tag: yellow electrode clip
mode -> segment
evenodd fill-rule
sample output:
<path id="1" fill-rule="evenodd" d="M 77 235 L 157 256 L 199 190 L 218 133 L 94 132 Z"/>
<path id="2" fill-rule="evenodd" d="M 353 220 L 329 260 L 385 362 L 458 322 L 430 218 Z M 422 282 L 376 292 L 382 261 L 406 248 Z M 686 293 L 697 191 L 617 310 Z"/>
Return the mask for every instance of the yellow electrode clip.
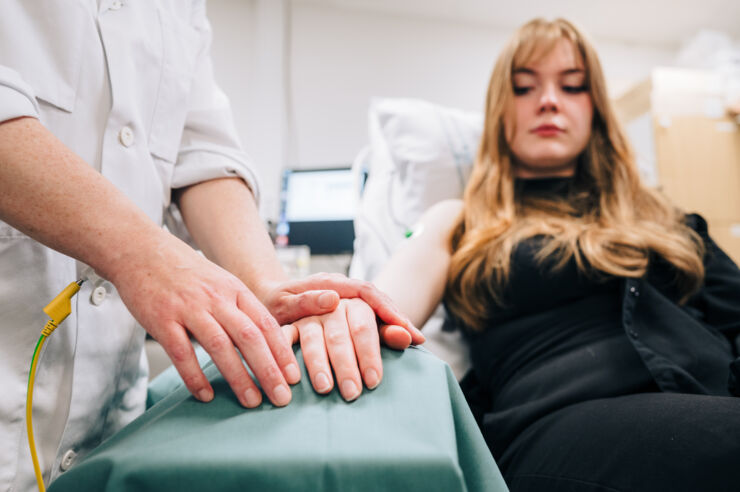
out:
<path id="1" fill-rule="evenodd" d="M 41 334 L 47 336 L 49 336 L 56 328 L 71 312 L 71 299 L 79 290 L 84 280 L 80 280 L 71 283 L 52 300 L 43 310 L 50 318 Z"/>
<path id="2" fill-rule="evenodd" d="M 47 322 L 42 331 L 33 354 L 29 376 L 26 406 L 26 414 L 28 441 L 39 491 L 45 492 L 45 488 L 36 450 L 33 434 L 32 419 L 32 407 L 33 387 L 35 380 L 35 375 L 42 346 L 47 338 L 67 317 L 71 312 L 71 298 L 79 291 L 84 280 L 83 279 L 71 283 L 52 300 L 43 310 L 50 318 Z"/>

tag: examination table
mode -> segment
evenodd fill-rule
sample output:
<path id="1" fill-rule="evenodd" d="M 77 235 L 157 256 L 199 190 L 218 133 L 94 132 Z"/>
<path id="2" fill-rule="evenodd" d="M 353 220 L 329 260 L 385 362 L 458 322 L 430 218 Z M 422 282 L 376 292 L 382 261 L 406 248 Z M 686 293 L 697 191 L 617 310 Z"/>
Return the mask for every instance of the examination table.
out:
<path id="1" fill-rule="evenodd" d="M 449 366 L 422 348 L 411 348 L 401 352 L 383 348 L 384 379 L 374 391 L 365 390 L 358 400 L 346 404 L 335 389 L 326 397 L 313 392 L 299 349 L 295 352 L 304 371 L 301 382 L 293 387 L 293 400 L 287 407 L 277 408 L 266 402 L 252 410 L 243 408 L 210 360 L 203 367 L 215 391 L 215 399 L 206 405 L 192 398 L 172 366 L 150 384 L 150 409 L 54 482 L 49 492 L 78 491 L 397 491 L 507 491 L 506 485 L 479 431 Z"/>

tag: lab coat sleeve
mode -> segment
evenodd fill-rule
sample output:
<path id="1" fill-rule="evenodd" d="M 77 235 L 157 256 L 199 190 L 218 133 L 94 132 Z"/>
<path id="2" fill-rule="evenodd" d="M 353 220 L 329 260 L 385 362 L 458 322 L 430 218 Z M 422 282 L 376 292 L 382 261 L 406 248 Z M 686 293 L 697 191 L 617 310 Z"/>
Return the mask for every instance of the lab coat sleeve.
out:
<path id="1" fill-rule="evenodd" d="M 20 76 L 17 72 L 7 67 L 0 65 L 0 122 L 20 117 L 27 116 L 39 118 L 39 108 L 32 89 Z"/>
<path id="2" fill-rule="evenodd" d="M 259 197 L 258 181 L 250 160 L 242 149 L 238 139 L 228 99 L 215 82 L 210 54 L 211 38 L 211 29 L 205 14 L 205 2 L 198 1 L 193 13 L 192 24 L 200 38 L 199 53 L 188 102 L 188 110 L 176 163 L 173 171 L 172 188 L 177 189 L 200 182 L 221 177 L 241 177 L 252 191 L 257 201 Z"/>

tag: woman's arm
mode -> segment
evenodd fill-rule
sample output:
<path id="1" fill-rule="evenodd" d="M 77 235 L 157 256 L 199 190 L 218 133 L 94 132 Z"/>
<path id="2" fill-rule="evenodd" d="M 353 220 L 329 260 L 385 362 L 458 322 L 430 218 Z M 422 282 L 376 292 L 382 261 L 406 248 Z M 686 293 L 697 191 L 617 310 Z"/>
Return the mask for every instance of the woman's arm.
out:
<path id="1" fill-rule="evenodd" d="M 373 281 L 379 289 L 389 295 L 399 310 L 410 318 L 414 325 L 421 327 L 429 318 L 441 300 L 443 295 L 451 257 L 450 244 L 450 236 L 462 210 L 462 202 L 458 200 L 446 200 L 431 207 L 423 216 L 415 228 L 414 234 L 399 247 L 378 275 Z"/>

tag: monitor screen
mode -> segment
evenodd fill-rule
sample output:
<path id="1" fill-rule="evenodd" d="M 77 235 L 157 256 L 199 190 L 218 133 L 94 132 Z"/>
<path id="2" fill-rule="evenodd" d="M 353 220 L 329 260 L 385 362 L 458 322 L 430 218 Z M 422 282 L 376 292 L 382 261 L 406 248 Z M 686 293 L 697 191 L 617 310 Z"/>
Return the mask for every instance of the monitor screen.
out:
<path id="1" fill-rule="evenodd" d="M 282 211 L 289 226 L 289 244 L 304 244 L 309 246 L 312 254 L 335 254 L 352 252 L 354 233 L 353 221 L 357 204 L 357 195 L 355 178 L 350 168 L 333 168 L 331 169 L 313 169 L 287 170 L 284 175 L 282 194 Z"/>

